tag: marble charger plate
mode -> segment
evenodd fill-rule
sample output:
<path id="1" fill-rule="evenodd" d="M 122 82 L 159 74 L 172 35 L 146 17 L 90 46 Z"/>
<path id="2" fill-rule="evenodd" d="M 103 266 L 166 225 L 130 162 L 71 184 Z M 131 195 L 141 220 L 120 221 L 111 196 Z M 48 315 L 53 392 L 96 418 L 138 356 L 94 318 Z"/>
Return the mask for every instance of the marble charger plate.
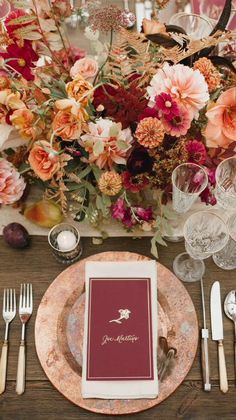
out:
<path id="1" fill-rule="evenodd" d="M 195 358 L 198 342 L 198 326 L 196 312 L 191 298 L 182 283 L 165 267 L 157 262 L 158 278 L 158 334 L 167 338 L 169 346 L 174 347 L 177 351 L 176 363 L 170 375 L 160 383 L 160 389 L 159 396 L 155 399 L 119 400 L 83 399 L 81 392 L 82 356 L 83 330 L 85 299 L 84 286 L 86 261 L 116 261 L 149 260 L 149 258 L 135 253 L 125 252 L 106 252 L 91 256 L 76 263 L 65 270 L 57 277 L 49 287 L 43 297 L 38 309 L 35 326 L 35 339 L 37 354 L 43 369 L 48 378 L 59 392 L 76 405 L 93 412 L 111 415 L 117 415 L 135 413 L 148 409 L 160 403 L 174 392 L 184 379 L 189 371 Z"/>

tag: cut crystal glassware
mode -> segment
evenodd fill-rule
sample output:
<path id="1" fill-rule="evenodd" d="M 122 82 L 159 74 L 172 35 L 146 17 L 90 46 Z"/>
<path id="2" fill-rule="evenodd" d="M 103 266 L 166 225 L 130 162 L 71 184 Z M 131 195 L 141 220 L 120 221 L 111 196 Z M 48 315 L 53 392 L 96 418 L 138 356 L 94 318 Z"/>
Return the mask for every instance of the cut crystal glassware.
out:
<path id="1" fill-rule="evenodd" d="M 172 184 L 173 190 L 172 199 L 173 209 L 178 213 L 184 213 L 188 211 L 201 193 L 206 188 L 208 181 L 208 176 L 206 171 L 200 166 L 196 164 L 192 163 L 183 163 L 175 168 L 172 174 Z"/>
<path id="2" fill-rule="evenodd" d="M 216 170 L 216 181 L 215 196 L 217 200 L 217 204 L 225 209 L 230 210 L 230 209 L 235 210 L 236 206 L 236 157 L 231 157 L 226 159 L 219 164 Z"/>
<path id="3" fill-rule="evenodd" d="M 204 265 L 203 260 L 222 250 L 227 244 L 229 237 L 228 228 L 222 219 L 217 215 L 209 211 L 199 211 L 190 216 L 185 223 L 184 228 L 184 234 L 186 253 L 178 255 L 174 261 L 173 266 L 174 272 L 182 281 L 191 282 L 195 281 L 201 277 Z"/>
<path id="4" fill-rule="evenodd" d="M 213 260 L 217 266 L 225 270 L 232 270 L 236 268 L 236 212 L 234 212 L 229 218 L 227 224 L 228 229 L 230 238 L 229 239 L 228 243 L 226 245 L 222 250 L 218 252 L 213 255 Z"/>

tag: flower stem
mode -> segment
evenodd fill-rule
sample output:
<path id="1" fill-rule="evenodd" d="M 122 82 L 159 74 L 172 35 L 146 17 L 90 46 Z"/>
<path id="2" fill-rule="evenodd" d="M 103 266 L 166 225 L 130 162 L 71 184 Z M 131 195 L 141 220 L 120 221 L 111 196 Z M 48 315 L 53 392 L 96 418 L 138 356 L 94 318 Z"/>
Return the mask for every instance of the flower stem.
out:
<path id="1" fill-rule="evenodd" d="M 96 83 L 97 79 L 99 75 L 102 71 L 104 67 L 108 61 L 110 53 L 112 48 L 113 40 L 113 29 L 111 29 L 110 37 L 110 41 L 109 48 L 106 60 L 104 62 L 99 69 L 94 79 L 93 84 L 94 86 Z"/>

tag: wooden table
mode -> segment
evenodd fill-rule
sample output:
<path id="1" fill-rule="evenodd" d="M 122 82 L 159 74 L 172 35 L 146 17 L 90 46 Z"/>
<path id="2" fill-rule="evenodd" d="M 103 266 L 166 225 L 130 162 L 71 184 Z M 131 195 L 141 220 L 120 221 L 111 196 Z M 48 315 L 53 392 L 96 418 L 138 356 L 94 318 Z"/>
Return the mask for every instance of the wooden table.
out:
<path id="1" fill-rule="evenodd" d="M 36 355 L 34 341 L 34 322 L 38 305 L 46 289 L 63 268 L 53 257 L 49 248 L 45 237 L 33 237 L 31 247 L 25 250 L 14 250 L 5 245 L 2 238 L 0 238 L 0 299 L 4 287 L 15 287 L 18 293 L 21 282 L 32 282 L 34 289 L 34 313 L 27 327 L 27 357 L 26 392 L 20 397 L 15 392 L 15 384 L 19 341 L 20 337 L 20 319 L 16 317 L 10 328 L 10 345 L 7 384 L 5 393 L 0 396 L 0 420 L 27 420 L 90 419 L 101 418 L 108 419 L 112 417 L 96 415 L 79 408 L 68 401 L 53 387 L 47 379 L 40 365 Z M 233 323 L 224 316 L 225 349 L 229 384 L 229 392 L 224 396 L 219 390 L 217 358 L 217 344 L 210 340 L 210 348 L 212 391 L 208 393 L 202 391 L 199 350 L 191 370 L 183 383 L 172 396 L 159 405 L 142 413 L 125 417 L 144 420 L 151 419 L 196 419 L 200 420 L 227 419 L 236 419 L 236 397 L 234 363 L 234 348 Z M 137 252 L 150 257 L 150 240 L 146 238 L 134 240 L 130 238 L 109 238 L 101 245 L 92 245 L 90 238 L 83 238 L 84 251 L 83 256 L 85 257 L 95 253 L 109 250 Z M 236 270 L 228 272 L 218 269 L 209 258 L 207 265 L 205 284 L 208 325 L 210 329 L 209 316 L 209 293 L 212 283 L 216 280 L 221 281 L 222 300 L 230 289 L 236 288 Z M 179 244 L 169 244 L 168 248 L 160 248 L 160 262 L 172 270 L 172 259 L 179 253 L 183 251 L 183 243 Z M 199 319 L 200 326 L 202 321 L 200 289 L 200 283 L 186 284 L 186 286 L 194 302 Z M 4 332 L 4 322 L 0 317 L 0 336 L 2 339 Z"/>

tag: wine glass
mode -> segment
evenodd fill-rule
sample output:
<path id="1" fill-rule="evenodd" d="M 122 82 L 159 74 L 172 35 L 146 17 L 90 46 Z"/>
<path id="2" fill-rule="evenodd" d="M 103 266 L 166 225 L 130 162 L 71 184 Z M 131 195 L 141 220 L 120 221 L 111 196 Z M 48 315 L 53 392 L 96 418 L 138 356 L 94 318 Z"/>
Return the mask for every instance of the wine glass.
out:
<path id="1" fill-rule="evenodd" d="M 231 270 L 236 268 L 236 212 L 234 212 L 229 218 L 227 222 L 227 226 L 229 231 L 229 240 L 225 247 L 220 251 L 214 254 L 213 256 L 213 260 L 217 266 L 225 270 Z"/>
<path id="2" fill-rule="evenodd" d="M 230 210 L 230 209 L 234 210 L 236 207 L 236 157 L 230 157 L 230 158 L 223 160 L 218 166 L 216 170 L 216 181 L 215 196 L 217 200 L 217 204 L 225 209 Z"/>
<path id="3" fill-rule="evenodd" d="M 201 16 L 193 13 L 180 12 L 172 16 L 169 22 L 169 24 L 173 25 L 178 26 L 184 29 L 185 31 L 192 39 L 197 40 L 207 37 L 211 32 L 213 28 L 212 21 L 205 16 Z"/>
<path id="4" fill-rule="evenodd" d="M 175 168 L 172 174 L 172 182 L 173 192 L 172 199 L 173 209 L 178 213 L 184 213 L 188 211 L 201 193 L 207 187 L 208 181 L 208 176 L 206 171 L 200 166 L 194 163 L 183 163 Z"/>
<path id="5" fill-rule="evenodd" d="M 173 268 L 175 273 L 183 282 L 193 282 L 200 279 L 204 270 L 204 260 L 223 249 L 227 243 L 229 238 L 228 229 L 225 223 L 219 216 L 212 212 L 208 211 L 199 211 L 190 216 L 185 223 L 184 228 L 185 247 L 187 252 L 179 255 L 174 259 Z"/>

